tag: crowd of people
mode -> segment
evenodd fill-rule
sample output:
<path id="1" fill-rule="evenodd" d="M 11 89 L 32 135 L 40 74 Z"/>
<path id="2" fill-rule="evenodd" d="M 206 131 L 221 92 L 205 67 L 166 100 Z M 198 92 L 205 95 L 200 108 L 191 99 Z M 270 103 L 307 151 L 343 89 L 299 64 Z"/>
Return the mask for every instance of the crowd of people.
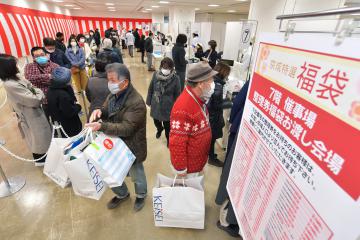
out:
<path id="1" fill-rule="evenodd" d="M 172 58 L 166 57 L 161 60 L 160 67 L 156 72 L 153 64 L 154 34 L 150 31 L 147 37 L 140 35 L 138 29 L 131 31 L 118 31 L 111 28 L 106 31 L 102 39 L 98 29 L 76 35 L 72 34 L 66 42 L 63 34 L 59 31 L 54 38 L 49 37 L 43 38 L 43 46 L 35 46 L 30 50 L 33 61 L 25 66 L 24 77 L 20 76 L 16 58 L 6 54 L 0 54 L 0 79 L 4 82 L 4 86 L 11 104 L 19 120 L 21 130 L 38 166 L 44 165 L 46 153 L 52 137 L 52 123 L 60 123 L 69 137 L 74 136 L 81 132 L 84 127 L 110 135 L 120 137 L 135 155 L 136 159 L 129 172 L 135 188 L 136 196 L 134 208 L 137 212 L 143 208 L 147 191 L 147 181 L 143 164 L 147 156 L 146 121 L 146 105 L 150 107 L 150 113 L 157 131 L 155 137 L 159 139 L 164 131 L 170 153 L 173 170 L 179 177 L 188 178 L 202 174 L 206 163 L 223 168 L 224 162 L 219 160 L 215 151 L 216 139 L 223 137 L 222 129 L 225 124 L 223 116 L 224 103 L 223 96 L 223 88 L 230 73 L 230 66 L 218 61 L 220 56 L 216 51 L 216 41 L 210 40 L 208 50 L 204 52 L 200 43 L 194 45 L 195 56 L 202 60 L 198 63 L 188 64 L 185 58 L 185 50 L 188 39 L 185 34 L 179 34 L 172 49 Z M 130 57 L 134 57 L 136 50 L 141 53 L 141 62 L 145 64 L 146 55 L 147 71 L 154 71 L 145 102 L 132 83 L 131 73 L 123 61 L 122 49 L 127 49 Z M 244 92 L 240 94 L 230 120 L 238 123 L 232 125 L 228 149 L 233 145 L 242 112 L 240 110 L 244 104 L 247 88 L 244 88 Z M 217 203 L 225 209 L 231 219 L 231 205 L 223 192 L 226 184 L 230 160 L 226 158 L 218 194 L 222 196 L 217 198 Z M 111 188 L 115 195 L 108 204 L 109 209 L 116 208 L 120 203 L 129 198 L 129 192 L 125 183 L 119 187 Z M 235 221 L 223 219 L 219 221 L 218 226 L 233 236 L 238 236 L 238 227 Z M 89 110 L 79 103 L 79 95 L 85 96 L 90 104 Z M 80 117 L 83 111 L 89 111 L 87 122 L 83 127 Z M 166 38 L 161 35 L 162 42 Z"/>

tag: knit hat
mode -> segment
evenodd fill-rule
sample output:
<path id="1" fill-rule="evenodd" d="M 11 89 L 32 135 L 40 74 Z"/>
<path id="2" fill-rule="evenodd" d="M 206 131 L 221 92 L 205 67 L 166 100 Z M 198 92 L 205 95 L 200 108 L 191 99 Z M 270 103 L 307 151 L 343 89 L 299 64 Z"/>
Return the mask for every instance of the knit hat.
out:
<path id="1" fill-rule="evenodd" d="M 213 70 L 208 63 L 202 62 L 198 62 L 200 63 L 189 64 L 187 70 L 187 81 L 192 82 L 201 82 L 206 80 L 218 74 L 218 72 Z"/>
<path id="2" fill-rule="evenodd" d="M 52 73 L 52 86 L 55 87 L 61 87 L 66 85 L 70 82 L 71 78 L 71 71 L 68 69 L 64 67 L 58 67 L 54 69 Z"/>

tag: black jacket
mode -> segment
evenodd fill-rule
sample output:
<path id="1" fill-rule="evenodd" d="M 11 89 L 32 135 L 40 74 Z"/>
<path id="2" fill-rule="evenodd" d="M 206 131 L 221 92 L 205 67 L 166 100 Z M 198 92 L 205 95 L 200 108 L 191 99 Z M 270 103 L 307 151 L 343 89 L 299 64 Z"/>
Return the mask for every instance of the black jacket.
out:
<path id="1" fill-rule="evenodd" d="M 117 53 L 112 49 L 103 49 L 103 51 L 98 54 L 97 58 L 101 59 L 103 55 L 110 55 L 112 60 L 111 59 L 112 63 L 118 62 L 116 63 L 120 63 L 124 64 L 123 63 L 122 55 Z"/>
<path id="2" fill-rule="evenodd" d="M 66 49 L 66 47 L 64 43 L 63 42 L 56 39 L 56 41 L 55 45 L 56 49 L 58 49 L 65 53 Z"/>
<path id="3" fill-rule="evenodd" d="M 214 92 L 210 99 L 208 104 L 209 118 L 210 123 L 212 132 L 212 137 L 215 139 L 222 138 L 223 134 L 222 130 L 225 125 L 225 122 L 223 116 L 223 88 L 226 82 L 217 75 L 214 78 L 215 88 Z"/>
<path id="4" fill-rule="evenodd" d="M 55 63 L 62 67 L 69 68 L 70 70 L 71 66 L 71 62 L 68 59 L 63 51 L 59 49 L 54 49 L 56 50 L 52 53 L 50 53 L 50 60 Z"/>
<path id="5" fill-rule="evenodd" d="M 47 94 L 49 115 L 53 121 L 59 122 L 63 127 L 66 133 L 70 136 L 74 136 L 81 132 L 82 128 L 82 124 L 78 115 L 81 110 L 81 106 L 78 104 L 76 104 L 76 98 L 73 91 L 72 86 L 68 85 L 61 87 L 51 85 L 49 89 Z"/>
<path id="6" fill-rule="evenodd" d="M 138 32 L 139 31 L 134 31 L 133 34 L 135 42 L 134 40 L 134 42 L 135 48 L 139 48 L 140 36 Z"/>
<path id="7" fill-rule="evenodd" d="M 176 43 L 174 47 L 172 49 L 172 55 L 176 71 L 179 72 L 185 72 L 186 70 L 186 66 L 187 62 L 185 59 L 185 57 L 186 53 L 183 45 L 178 43 Z"/>
<path id="8" fill-rule="evenodd" d="M 209 65 L 213 68 L 214 68 L 216 64 L 218 59 L 219 59 L 217 51 L 211 51 L 211 55 L 210 52 L 210 50 L 207 50 L 204 54 L 204 58 L 208 58 L 209 62 Z M 209 57 L 209 53 L 210 55 Z"/>
<path id="9" fill-rule="evenodd" d="M 146 52 L 153 53 L 153 42 L 152 38 L 148 37 L 145 41 L 144 46 Z"/>
<path id="10" fill-rule="evenodd" d="M 97 31 L 95 31 L 94 35 L 94 39 L 97 46 L 99 46 L 101 43 L 101 37 L 99 32 Z"/>
<path id="11" fill-rule="evenodd" d="M 144 52 L 145 50 L 145 40 L 140 39 L 139 44 L 139 48 L 141 52 Z"/>

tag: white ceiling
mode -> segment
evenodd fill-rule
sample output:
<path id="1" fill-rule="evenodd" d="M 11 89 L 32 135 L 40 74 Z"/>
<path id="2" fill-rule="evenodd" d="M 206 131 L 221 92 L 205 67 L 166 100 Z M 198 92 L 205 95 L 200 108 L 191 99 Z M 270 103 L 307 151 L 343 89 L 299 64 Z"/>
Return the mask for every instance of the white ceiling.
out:
<path id="1" fill-rule="evenodd" d="M 95 0 L 46 0 L 47 2 L 51 2 L 60 6 L 70 9 L 72 11 L 76 11 L 78 7 L 82 10 L 96 11 L 98 12 L 109 11 L 113 9 L 120 12 L 128 12 L 132 13 L 141 12 L 168 13 L 169 6 L 189 7 L 199 9 L 197 12 L 202 13 L 223 13 L 244 14 L 248 14 L 250 4 L 250 0 L 178 0 L 163 0 L 169 3 L 160 3 L 160 0 L 156 1 L 146 0 L 105 0 L 101 1 Z M 220 5 L 216 7 L 211 7 L 207 5 L 214 4 Z M 106 3 L 110 3 L 114 5 L 106 5 Z M 70 5 L 72 6 L 65 6 Z M 152 10 L 145 10 L 150 9 Z"/>

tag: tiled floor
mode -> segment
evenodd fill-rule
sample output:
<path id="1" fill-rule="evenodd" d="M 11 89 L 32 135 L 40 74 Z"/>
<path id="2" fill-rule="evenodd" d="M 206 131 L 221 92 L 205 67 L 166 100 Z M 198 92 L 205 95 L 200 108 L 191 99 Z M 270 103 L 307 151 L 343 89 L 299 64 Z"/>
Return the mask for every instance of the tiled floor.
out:
<path id="1" fill-rule="evenodd" d="M 71 188 L 62 189 L 45 176 L 42 172 L 42 168 L 37 168 L 31 163 L 22 162 L 11 158 L 0 150 L 0 163 L 8 176 L 20 175 L 26 177 L 27 183 L 21 191 L 12 196 L 0 199 L 0 240 L 18 240 L 29 239 L 33 240 L 74 239 L 102 239 L 106 240 L 119 239 L 138 239 L 145 240 L 162 239 L 166 240 L 189 239 L 205 240 L 214 239 L 231 239 L 227 234 L 219 230 L 215 225 L 218 218 L 219 208 L 214 202 L 215 195 L 217 190 L 221 169 L 211 166 L 207 167 L 205 177 L 206 217 L 205 230 L 198 230 L 159 228 L 154 227 L 152 212 L 151 191 L 155 181 L 155 177 L 158 172 L 171 176 L 171 172 L 169 164 L 169 153 L 166 147 L 166 140 L 164 136 L 159 140 L 155 138 L 155 128 L 148 112 L 148 157 L 144 164 L 148 182 L 149 197 L 143 210 L 137 213 L 133 213 L 134 189 L 130 179 L 126 179 L 131 193 L 131 198 L 116 209 L 108 210 L 105 205 L 114 195 L 109 189 L 99 201 L 79 197 L 74 194 Z M 5 139 L 7 148 L 21 156 L 32 157 L 27 148 L 14 121 L 5 127 L 1 128 L 12 116 L 10 106 L 5 106 L 0 111 L 0 139 Z M 131 72 L 133 83 L 135 87 L 145 99 L 152 73 L 147 72 L 145 64 L 140 63 L 140 57 L 138 53 L 135 58 L 125 57 L 125 61 Z M 4 96 L 4 89 L 0 88 L 0 106 Z M 222 151 L 218 156 L 223 157 Z"/>

